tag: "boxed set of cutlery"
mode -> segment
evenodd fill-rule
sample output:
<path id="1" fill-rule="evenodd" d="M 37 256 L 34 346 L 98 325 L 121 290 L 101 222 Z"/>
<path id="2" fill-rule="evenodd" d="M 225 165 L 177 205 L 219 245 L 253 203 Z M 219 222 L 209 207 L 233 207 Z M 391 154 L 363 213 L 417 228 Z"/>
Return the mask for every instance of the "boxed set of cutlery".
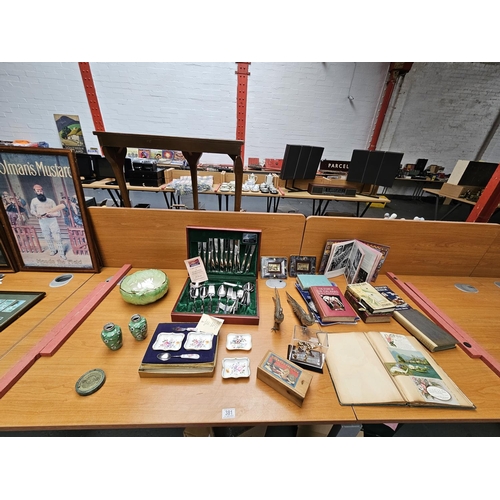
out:
<path id="1" fill-rule="evenodd" d="M 187 322 L 196 321 L 203 313 L 223 318 L 227 324 L 247 324 L 256 325 L 259 321 L 257 279 L 260 260 L 261 231 L 249 229 L 225 229 L 187 226 L 187 266 L 201 266 L 207 272 L 203 279 L 193 279 L 194 274 L 190 274 L 171 313 L 171 320 L 177 322 Z"/>

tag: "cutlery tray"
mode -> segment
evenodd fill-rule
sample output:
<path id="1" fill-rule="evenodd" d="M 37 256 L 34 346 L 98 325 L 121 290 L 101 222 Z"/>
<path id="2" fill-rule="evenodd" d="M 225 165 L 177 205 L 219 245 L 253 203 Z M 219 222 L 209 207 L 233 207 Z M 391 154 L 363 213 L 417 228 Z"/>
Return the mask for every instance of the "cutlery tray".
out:
<path id="1" fill-rule="evenodd" d="M 186 230 L 187 234 L 187 259 L 198 257 L 203 261 L 209 279 L 204 282 L 192 283 L 188 277 L 171 313 L 171 319 L 175 322 L 193 322 L 199 319 L 203 313 L 222 318 L 227 324 L 259 324 L 257 280 L 260 256 L 261 231 L 252 229 L 235 229 L 187 226 Z"/>

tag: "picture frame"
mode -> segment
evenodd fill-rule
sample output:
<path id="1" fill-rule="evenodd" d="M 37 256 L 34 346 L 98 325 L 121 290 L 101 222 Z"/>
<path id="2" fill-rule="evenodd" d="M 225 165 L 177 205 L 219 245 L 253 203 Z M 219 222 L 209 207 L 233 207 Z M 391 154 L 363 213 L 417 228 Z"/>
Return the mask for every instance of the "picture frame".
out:
<path id="1" fill-rule="evenodd" d="M 18 272 L 18 267 L 7 236 L 5 231 L 2 225 L 0 223 L 0 273 L 2 274 L 6 272 Z"/>
<path id="2" fill-rule="evenodd" d="M 289 277 L 295 277 L 299 274 L 316 274 L 316 256 L 305 256 L 291 255 L 289 265 Z"/>
<path id="3" fill-rule="evenodd" d="M 261 257 L 261 278 L 286 279 L 287 277 L 287 257 Z"/>
<path id="4" fill-rule="evenodd" d="M 0 332 L 21 316 L 46 296 L 46 292 L 27 292 L 21 291 L 17 292 L 7 291 L 0 291 Z"/>
<path id="5" fill-rule="evenodd" d="M 19 271 L 51 271 L 100 272 L 99 260 L 77 167 L 75 151 L 68 149 L 32 148 L 0 146 L 0 191 L 2 195 L 0 206 L 0 218 Z"/>

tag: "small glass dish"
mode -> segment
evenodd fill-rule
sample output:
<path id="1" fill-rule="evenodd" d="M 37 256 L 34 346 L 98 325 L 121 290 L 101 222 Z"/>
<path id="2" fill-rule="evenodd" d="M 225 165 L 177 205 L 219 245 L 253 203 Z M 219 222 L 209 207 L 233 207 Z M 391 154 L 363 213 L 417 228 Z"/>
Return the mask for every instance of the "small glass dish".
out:
<path id="1" fill-rule="evenodd" d="M 229 350 L 250 350 L 252 347 L 252 339 L 250 334 L 240 334 L 230 333 L 227 335 L 226 348 Z"/>
<path id="2" fill-rule="evenodd" d="M 213 338 L 213 334 L 197 332 L 189 332 L 184 346 L 185 350 L 210 350 L 212 347 Z"/>
<path id="3" fill-rule="evenodd" d="M 222 362 L 222 378 L 245 378 L 250 376 L 250 360 L 246 356 L 241 358 L 224 358 Z"/>
<path id="4" fill-rule="evenodd" d="M 185 334 L 181 333 L 172 333 L 162 332 L 164 333 L 159 333 L 152 347 L 153 350 L 173 351 L 177 351 L 181 348 L 182 344 Z"/>

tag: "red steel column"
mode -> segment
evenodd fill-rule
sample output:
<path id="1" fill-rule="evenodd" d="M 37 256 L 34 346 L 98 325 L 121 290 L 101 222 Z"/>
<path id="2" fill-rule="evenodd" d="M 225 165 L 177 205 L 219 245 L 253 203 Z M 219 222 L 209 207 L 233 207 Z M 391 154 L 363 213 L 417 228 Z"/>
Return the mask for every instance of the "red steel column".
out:
<path id="1" fill-rule="evenodd" d="M 105 131 L 104 125 L 99 105 L 94 83 L 91 72 L 90 68 L 90 64 L 87 62 L 78 62 L 82 78 L 87 97 L 93 120 L 95 129 L 97 131 Z"/>
<path id="2" fill-rule="evenodd" d="M 247 90 L 248 92 L 248 77 L 250 74 L 248 70 L 251 63 L 248 62 L 244 63 L 237 63 L 238 67 L 235 73 L 238 75 L 237 86 L 237 117 L 236 140 L 245 140 L 246 128 Z M 244 165 L 244 144 L 241 149 L 241 157 Z"/>
<path id="3" fill-rule="evenodd" d="M 488 222 L 491 217 L 499 205 L 500 201 L 500 164 L 499 164 L 487 185 L 484 189 L 483 192 L 476 203 L 473 207 L 471 212 L 465 222 Z"/>

